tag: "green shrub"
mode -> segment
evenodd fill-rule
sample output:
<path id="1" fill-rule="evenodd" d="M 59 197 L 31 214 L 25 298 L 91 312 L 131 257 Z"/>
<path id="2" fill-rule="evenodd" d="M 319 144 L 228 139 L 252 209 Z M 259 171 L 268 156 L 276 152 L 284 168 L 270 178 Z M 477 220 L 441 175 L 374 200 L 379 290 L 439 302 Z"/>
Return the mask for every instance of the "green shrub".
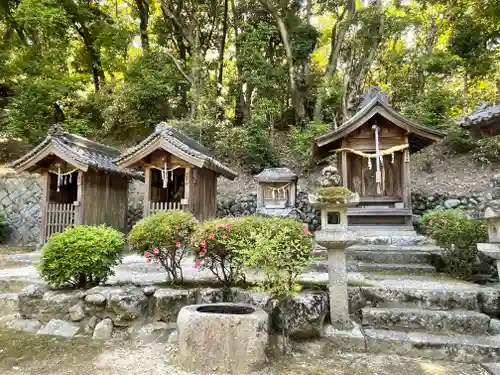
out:
<path id="1" fill-rule="evenodd" d="M 0 213 L 0 243 L 2 243 L 4 242 L 6 238 L 7 226 L 4 214 L 1 211 Z"/>
<path id="2" fill-rule="evenodd" d="M 449 273 L 461 279 L 470 280 L 474 271 L 473 267 L 476 262 L 478 253 L 476 244 L 482 242 L 486 242 L 488 238 L 486 222 L 481 221 L 471 220 L 467 217 L 466 213 L 459 209 L 449 210 L 441 210 L 440 209 L 427 212 L 422 218 L 422 225 L 426 233 L 443 249 L 442 253 L 442 257 Z"/>
<path id="3" fill-rule="evenodd" d="M 451 129 L 444 140 L 444 144 L 453 151 L 458 154 L 463 154 L 473 151 L 477 146 L 477 141 L 473 139 L 471 135 L 468 131 L 461 129 Z"/>
<path id="4" fill-rule="evenodd" d="M 291 297 L 299 291 L 298 278 L 310 263 L 312 259 L 312 235 L 307 228 L 299 221 L 277 217 L 263 218 L 257 231 L 251 232 L 252 240 L 243 252 L 247 267 L 258 270 L 263 273 L 264 279 L 258 283 L 259 289 L 269 292 L 274 306 L 280 311 L 287 311 L 290 307 Z M 282 330 L 284 336 L 283 349 L 286 350 L 288 338 L 288 328 L 287 313 L 280 314 Z"/>
<path id="5" fill-rule="evenodd" d="M 484 138 L 477 142 L 477 146 L 474 151 L 473 154 L 475 161 L 484 164 L 489 164 L 494 163 L 500 161 L 500 136 L 496 136 L 492 137 Z"/>
<path id="6" fill-rule="evenodd" d="M 80 225 L 68 228 L 62 232 L 52 235 L 42 250 L 42 255 L 39 269 L 43 278 L 50 284 L 58 286 L 68 284 L 78 288 L 84 287 L 88 288 L 99 284 L 113 274 L 113 267 L 120 263 L 124 245 L 124 235 L 115 229 L 102 225 L 97 227 Z"/>
<path id="7" fill-rule="evenodd" d="M 208 269 L 214 274 L 218 281 L 222 283 L 224 287 L 229 288 L 236 285 L 240 282 L 245 281 L 245 276 L 243 271 L 244 261 L 242 252 L 252 242 L 252 232 L 263 218 L 249 217 L 244 218 L 231 218 L 211 220 L 201 223 L 191 238 L 191 243 L 192 247 L 195 251 L 195 268 Z"/>
<path id="8" fill-rule="evenodd" d="M 293 127 L 292 126 L 289 138 L 290 147 L 298 160 L 300 165 L 305 166 L 309 165 L 312 160 L 312 146 L 314 138 L 331 130 L 331 126 L 330 125 L 318 122 L 311 122 L 304 127 L 305 128 Z"/>
<path id="9" fill-rule="evenodd" d="M 129 243 L 138 253 L 143 253 L 149 261 L 152 259 L 160 263 L 165 269 L 171 282 L 182 281 L 183 277 L 181 262 L 187 252 L 189 239 L 195 229 L 197 221 L 190 212 L 172 211 L 166 211 L 154 214 L 138 221 L 132 229 L 129 235 Z"/>

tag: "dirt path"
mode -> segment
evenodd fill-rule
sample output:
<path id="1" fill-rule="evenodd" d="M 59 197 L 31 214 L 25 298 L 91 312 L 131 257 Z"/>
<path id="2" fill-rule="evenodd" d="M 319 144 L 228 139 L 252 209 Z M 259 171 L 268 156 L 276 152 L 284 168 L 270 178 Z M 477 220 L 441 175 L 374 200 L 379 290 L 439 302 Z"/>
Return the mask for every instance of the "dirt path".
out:
<path id="1" fill-rule="evenodd" d="M 88 339 L 65 339 L 37 336 L 30 334 L 0 329 L 0 375 L 63 375 L 67 374 L 78 375 L 191 375 L 175 367 L 175 350 L 164 344 L 152 344 L 140 347 L 122 342 L 113 342 L 106 344 L 93 342 Z M 273 362 L 271 366 L 255 375 L 395 375 L 399 374 L 418 375 L 485 375 L 489 374 L 478 365 L 471 365 L 431 362 L 384 355 L 339 354 L 334 360 L 325 360 L 324 358 L 296 356 Z M 209 375 L 205 371 L 203 375 Z"/>

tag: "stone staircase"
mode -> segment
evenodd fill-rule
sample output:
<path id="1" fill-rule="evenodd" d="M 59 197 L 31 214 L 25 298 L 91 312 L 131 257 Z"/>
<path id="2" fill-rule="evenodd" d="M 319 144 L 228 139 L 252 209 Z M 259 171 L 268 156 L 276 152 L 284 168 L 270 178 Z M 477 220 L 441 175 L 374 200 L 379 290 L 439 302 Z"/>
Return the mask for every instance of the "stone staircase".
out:
<path id="1" fill-rule="evenodd" d="M 435 264 L 439 259 L 440 248 L 431 242 L 431 240 L 423 236 L 419 236 L 415 234 L 407 235 L 396 231 L 394 236 L 376 236 L 366 235 L 355 245 L 347 249 L 348 270 L 351 272 L 379 272 L 409 274 L 413 275 L 422 274 L 432 274 L 436 272 Z M 327 261 L 323 259 L 319 259 L 312 263 L 311 270 L 322 272 L 328 272 Z M 317 246 L 315 253 L 316 256 L 322 258 L 326 257 L 326 250 Z"/>
<path id="2" fill-rule="evenodd" d="M 420 290 L 414 295 L 415 301 L 407 297 L 412 294 L 412 290 L 401 290 L 401 293 L 394 292 L 381 294 L 375 293 L 377 297 L 374 304 L 361 309 L 361 323 L 366 345 L 366 350 L 371 353 L 391 353 L 405 356 L 465 362 L 500 362 L 500 322 L 480 311 L 485 309 L 479 306 L 478 299 L 463 292 L 427 290 Z"/>

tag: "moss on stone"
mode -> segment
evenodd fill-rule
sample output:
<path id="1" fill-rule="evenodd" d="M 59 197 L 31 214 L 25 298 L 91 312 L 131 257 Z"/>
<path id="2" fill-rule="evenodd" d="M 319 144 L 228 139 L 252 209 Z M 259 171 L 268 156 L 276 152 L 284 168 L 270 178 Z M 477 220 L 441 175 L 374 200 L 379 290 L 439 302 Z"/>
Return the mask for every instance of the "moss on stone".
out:
<path id="1" fill-rule="evenodd" d="M 332 187 L 322 188 L 318 190 L 318 201 L 325 203 L 344 203 L 347 198 L 354 194 L 348 189 L 344 187 L 338 186 Z"/>

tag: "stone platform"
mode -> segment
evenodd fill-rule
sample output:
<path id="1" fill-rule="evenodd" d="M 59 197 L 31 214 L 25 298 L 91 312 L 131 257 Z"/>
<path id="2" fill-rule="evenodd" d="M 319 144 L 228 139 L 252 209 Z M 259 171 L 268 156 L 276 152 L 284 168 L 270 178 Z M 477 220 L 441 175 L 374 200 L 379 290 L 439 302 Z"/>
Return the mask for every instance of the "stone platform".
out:
<path id="1" fill-rule="evenodd" d="M 441 275 L 431 276 L 385 275 L 381 273 L 348 272 L 348 288 L 351 319 L 358 323 L 358 329 L 339 339 L 339 335 L 330 335 L 328 298 L 325 289 L 328 282 L 328 274 L 324 272 L 306 272 L 299 277 L 304 289 L 294 298 L 290 311 L 285 312 L 290 323 L 292 336 L 303 339 L 310 343 L 318 342 L 326 348 L 331 348 L 374 353 L 396 350 L 403 355 L 471 362 L 500 362 L 500 289 L 498 285 L 484 286 L 452 279 Z M 79 334 L 92 336 L 97 329 L 97 337 L 120 334 L 145 340 L 151 336 L 167 340 L 171 331 L 175 328 L 175 319 L 180 308 L 188 304 L 218 302 L 222 300 L 222 290 L 209 285 L 215 281 L 210 272 L 194 270 L 191 258 L 183 262 L 186 280 L 191 286 L 186 289 L 174 289 L 165 285 L 166 279 L 164 271 L 154 263 L 148 264 L 142 256 L 130 255 L 125 257 L 122 264 L 115 269 L 116 274 L 103 286 L 86 291 L 57 292 L 48 290 L 40 279 L 34 265 L 37 253 L 15 255 L 20 267 L 0 269 L 0 310 L 8 314 L 18 313 L 27 318 L 4 321 L 4 325 L 33 332 L 44 328 L 55 319 L 49 328 L 54 332 L 74 333 L 76 327 Z M 270 310 L 269 294 L 233 288 L 233 300 Z M 260 274 L 247 275 L 250 281 L 259 280 Z M 145 326 L 152 328 L 140 331 Z M 278 321 L 275 329 L 280 330 Z"/>

